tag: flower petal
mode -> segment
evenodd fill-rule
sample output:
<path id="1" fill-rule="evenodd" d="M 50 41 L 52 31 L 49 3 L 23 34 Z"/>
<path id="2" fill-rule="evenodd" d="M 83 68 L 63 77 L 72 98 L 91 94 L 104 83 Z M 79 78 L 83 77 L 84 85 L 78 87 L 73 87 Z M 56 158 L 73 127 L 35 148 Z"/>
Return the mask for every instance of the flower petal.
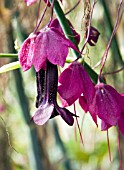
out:
<path id="1" fill-rule="evenodd" d="M 120 120 L 119 118 L 118 125 L 119 129 L 124 137 L 124 112 L 122 112 L 121 115 Z"/>
<path id="2" fill-rule="evenodd" d="M 98 126 L 97 121 L 97 112 L 96 105 L 97 105 L 96 101 L 96 97 L 95 95 L 91 105 L 89 105 L 89 111 L 92 118 L 96 125 L 97 126 Z"/>
<path id="3" fill-rule="evenodd" d="M 75 82 L 74 77 L 77 77 L 77 73 L 72 70 L 71 67 L 69 67 L 63 71 L 59 78 L 59 82 L 62 84 L 58 87 L 58 91 L 61 97 L 66 100 L 69 105 L 73 104 L 79 97 L 81 94 L 83 90 L 81 89 L 83 88 L 79 88 L 79 85 L 82 85 L 78 83 L 78 80 L 76 80 Z"/>
<path id="4" fill-rule="evenodd" d="M 55 109 L 56 107 L 56 110 L 63 119 L 68 125 L 72 126 L 74 122 L 74 120 L 73 116 L 75 116 L 75 115 L 65 108 L 63 108 L 59 107 L 56 103 Z"/>
<path id="5" fill-rule="evenodd" d="M 46 55 L 47 47 L 47 43 L 46 38 L 47 40 L 47 35 L 42 33 L 39 33 L 39 34 L 36 39 L 35 44 L 34 51 L 34 55 L 35 57 L 33 58 L 33 62 L 35 69 L 37 72 L 42 68 L 43 68 L 44 64 L 45 65 L 47 57 Z"/>
<path id="6" fill-rule="evenodd" d="M 51 28 L 47 34 L 48 35 L 47 46 L 48 50 L 47 51 L 47 57 L 49 61 L 53 64 L 62 66 L 63 67 L 65 63 L 66 58 L 68 54 L 68 48 L 70 47 L 77 51 L 78 51 L 76 47 L 70 40 L 66 39 L 64 35 L 60 33 L 57 29 L 53 28 Z"/>
<path id="7" fill-rule="evenodd" d="M 63 34 L 64 34 L 64 33 L 61 27 L 57 18 L 53 20 L 52 21 L 50 25 L 50 27 L 56 28 L 57 30 Z M 70 21 L 67 19 L 68 22 L 70 27 L 77 42 L 78 45 L 80 41 L 80 36 L 75 30 Z"/>
<path id="8" fill-rule="evenodd" d="M 59 115 L 60 114 L 56 111 L 55 107 L 54 110 L 50 118 L 51 119 Z"/>
<path id="9" fill-rule="evenodd" d="M 27 6 L 30 6 L 36 2 L 38 0 L 23 0 L 26 2 Z"/>
<path id="10" fill-rule="evenodd" d="M 35 44 L 34 54 L 33 63 L 36 71 L 39 71 L 43 66 L 46 63 L 46 59 L 48 59 L 51 63 L 55 65 L 59 65 L 63 67 L 65 63 L 66 58 L 68 54 L 68 48 L 70 47 L 79 52 L 75 45 L 69 40 L 65 38 L 66 37 L 57 30 L 58 29 L 52 28 L 44 27 L 46 28 L 42 29 L 36 39 Z"/>
<path id="11" fill-rule="evenodd" d="M 42 125 L 46 123 L 48 121 L 52 114 L 54 109 L 54 105 L 53 104 L 49 104 L 47 103 L 45 104 L 40 106 L 35 113 L 35 115 L 33 117 L 34 122 L 38 125 Z"/>
<path id="12" fill-rule="evenodd" d="M 101 121 L 101 130 L 104 131 L 108 130 L 111 126 L 112 127 L 113 126 L 106 123 L 103 121 Z"/>
<path id="13" fill-rule="evenodd" d="M 96 86 L 96 92 L 93 103 L 91 108 L 94 108 L 96 113 L 99 117 L 101 119 L 107 123 L 114 126 L 117 125 L 119 118 L 120 118 L 121 110 L 116 98 L 115 93 L 117 93 L 118 94 L 116 90 L 110 86 L 108 85 L 106 85 L 102 83 L 101 83 L 97 85 Z M 90 110 L 92 113 L 91 109 Z M 113 92 L 114 90 L 114 94 Z"/>
<path id="14" fill-rule="evenodd" d="M 79 99 L 79 103 L 81 107 L 82 107 L 85 112 L 88 112 L 89 108 L 88 104 L 84 96 L 80 96 Z"/>
<path id="15" fill-rule="evenodd" d="M 88 40 L 89 45 L 91 46 L 95 46 L 98 40 L 100 34 L 98 30 L 95 28 L 91 26 L 90 28 L 90 32 Z M 86 33 L 87 35 L 88 30 Z"/>
<path id="16" fill-rule="evenodd" d="M 59 78 L 59 83 L 62 84 L 58 87 L 58 91 L 61 97 L 65 99 L 69 105 L 70 105 L 76 101 L 81 95 L 83 93 L 85 98 L 89 104 L 93 100 L 94 92 L 95 94 L 95 89 L 87 73 L 84 68 L 81 64 L 77 62 L 73 62 L 68 68 L 63 71 Z"/>
<path id="17" fill-rule="evenodd" d="M 59 108 L 59 113 L 63 119 L 68 125 L 72 126 L 74 122 L 74 119 L 70 111 L 65 108 L 61 108 L 60 110 Z"/>
<path id="18" fill-rule="evenodd" d="M 31 68 L 32 64 L 32 60 L 34 55 L 33 54 L 34 50 L 35 38 L 37 36 L 33 35 L 35 36 L 30 36 L 25 40 L 20 49 L 18 54 L 20 63 L 22 67 L 22 70 L 25 71 Z"/>
<path id="19" fill-rule="evenodd" d="M 69 106 L 66 100 L 64 100 L 60 95 L 60 98 L 62 105 L 64 108 Z"/>

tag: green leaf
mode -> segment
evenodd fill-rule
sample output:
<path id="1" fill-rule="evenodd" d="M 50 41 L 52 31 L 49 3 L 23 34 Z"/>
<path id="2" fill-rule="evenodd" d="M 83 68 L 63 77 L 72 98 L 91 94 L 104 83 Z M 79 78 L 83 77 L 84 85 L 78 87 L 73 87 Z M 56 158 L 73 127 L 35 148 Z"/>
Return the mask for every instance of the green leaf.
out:
<path id="1" fill-rule="evenodd" d="M 4 65 L 1 67 L 0 68 L 0 74 L 3 73 L 14 70 L 20 68 L 21 68 L 19 61 L 15 61 L 17 62 L 14 62 Z"/>
<path id="2" fill-rule="evenodd" d="M 18 54 L 5 53 L 0 53 L 0 58 L 18 58 Z"/>

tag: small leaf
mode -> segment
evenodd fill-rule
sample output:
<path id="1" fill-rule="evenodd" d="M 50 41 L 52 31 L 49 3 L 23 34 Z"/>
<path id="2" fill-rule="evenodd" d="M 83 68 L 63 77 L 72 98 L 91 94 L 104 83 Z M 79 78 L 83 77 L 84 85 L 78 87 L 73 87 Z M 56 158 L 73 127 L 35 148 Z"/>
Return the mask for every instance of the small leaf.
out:
<path id="1" fill-rule="evenodd" d="M 20 68 L 21 68 L 19 61 L 15 61 L 17 62 L 14 62 L 4 65 L 1 67 L 0 68 L 0 74 L 3 73 L 14 70 Z"/>

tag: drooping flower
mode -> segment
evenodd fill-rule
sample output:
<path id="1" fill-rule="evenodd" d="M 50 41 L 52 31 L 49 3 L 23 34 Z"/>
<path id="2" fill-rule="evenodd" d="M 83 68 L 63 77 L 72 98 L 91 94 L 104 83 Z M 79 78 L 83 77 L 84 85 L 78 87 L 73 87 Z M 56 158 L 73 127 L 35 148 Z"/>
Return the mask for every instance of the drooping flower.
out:
<path id="1" fill-rule="evenodd" d="M 88 42 L 90 46 L 95 46 L 98 40 L 100 34 L 98 30 L 95 28 L 91 26 L 90 28 L 89 39 L 88 37 Z M 88 30 L 86 33 L 86 37 L 88 32 Z"/>
<path id="2" fill-rule="evenodd" d="M 48 119 L 52 118 L 58 115 L 60 115 L 68 125 L 73 125 L 74 120 L 73 118 L 74 114 L 73 114 L 68 110 L 64 108 L 59 107 L 56 101 L 57 92 L 58 78 L 58 72 L 57 67 L 58 66 L 54 65 L 48 61 L 47 60 L 47 64 L 45 74 L 45 78 L 43 75 L 44 79 L 44 83 L 40 78 L 39 77 L 39 82 L 40 83 L 41 80 L 44 85 L 42 85 L 39 89 L 39 84 L 38 85 L 38 92 L 42 99 L 38 98 L 37 97 L 38 108 L 36 112 L 33 117 L 34 122 L 39 125 L 42 125 L 48 121 Z M 39 76 L 40 77 L 40 75 L 44 74 L 44 73 L 39 73 Z"/>
<path id="3" fill-rule="evenodd" d="M 63 67 L 65 63 L 66 58 L 68 53 L 68 48 L 70 47 L 77 51 L 78 51 L 75 45 L 68 39 L 56 29 L 54 28 L 52 28 L 46 27 L 42 29 L 35 35 L 31 34 L 24 42 L 19 52 L 19 60 L 23 70 L 24 71 L 28 70 L 33 64 L 37 72 L 42 68 L 43 68 L 47 60 L 49 60 L 52 64 L 59 65 Z"/>
<path id="4" fill-rule="evenodd" d="M 64 34 L 64 33 L 61 27 L 57 18 L 53 20 L 52 19 L 52 23 L 51 21 L 50 27 L 56 28 L 57 30 L 63 34 Z M 73 26 L 69 20 L 67 19 L 68 22 L 74 36 L 76 40 L 77 44 L 79 44 L 80 40 L 80 36 L 75 30 Z"/>
<path id="5" fill-rule="evenodd" d="M 97 84 L 95 87 L 96 90 L 95 95 L 92 103 L 89 107 L 89 113 L 90 111 L 91 115 L 94 115 L 94 117 L 98 115 L 99 118 L 103 121 L 102 124 L 102 130 L 106 130 L 107 129 L 111 126 L 115 126 L 117 125 L 119 120 L 121 116 L 122 111 L 124 110 L 123 102 L 121 95 L 112 87 L 108 85 L 101 83 Z M 96 120 L 94 120 L 95 122 L 96 124 Z"/>
<path id="6" fill-rule="evenodd" d="M 63 71 L 59 78 L 60 87 L 59 85 L 58 90 L 58 91 L 60 95 L 68 104 L 69 105 L 73 104 L 81 95 L 83 93 L 84 96 L 89 104 L 90 104 L 94 96 L 95 90 L 94 86 L 90 78 L 82 65 L 78 62 L 74 62 L 70 64 L 68 68 Z"/>
<path id="7" fill-rule="evenodd" d="M 121 105 L 121 102 L 123 105 L 124 101 L 124 94 L 121 94 L 120 97 L 119 101 L 118 99 L 118 104 L 120 104 L 121 112 L 120 118 L 119 119 L 117 125 L 119 129 L 119 130 L 122 134 L 124 137 L 124 106 Z M 111 126 L 112 128 L 112 125 L 105 123 L 107 122 L 102 121 L 101 124 L 101 130 L 108 130 Z"/>
<path id="8" fill-rule="evenodd" d="M 28 7 L 29 6 L 30 6 L 36 2 L 38 0 L 24 0 Z"/>

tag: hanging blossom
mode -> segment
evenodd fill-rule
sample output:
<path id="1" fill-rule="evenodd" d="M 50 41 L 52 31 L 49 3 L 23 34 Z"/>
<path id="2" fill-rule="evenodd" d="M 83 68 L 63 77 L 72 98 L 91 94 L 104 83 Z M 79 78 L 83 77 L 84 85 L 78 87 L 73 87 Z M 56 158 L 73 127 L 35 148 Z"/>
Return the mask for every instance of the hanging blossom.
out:
<path id="1" fill-rule="evenodd" d="M 57 92 L 58 78 L 58 74 L 57 65 L 64 66 L 65 62 L 68 52 L 68 48 L 70 47 L 77 51 L 78 51 L 75 45 L 69 40 L 60 32 L 55 28 L 53 27 L 45 27 L 35 34 L 33 33 L 25 40 L 19 52 L 19 60 L 22 67 L 23 71 L 30 69 L 33 64 L 36 71 L 37 83 L 37 91 L 38 95 L 37 96 L 36 107 L 38 108 L 32 119 L 33 119 L 36 124 L 41 125 L 42 125 L 48 121 L 49 119 L 59 115 L 63 118 L 68 125 L 73 125 L 74 120 L 73 116 L 75 116 L 75 115 L 65 108 L 63 108 L 59 107 L 56 101 Z"/>
<path id="2" fill-rule="evenodd" d="M 73 104 L 81 95 L 83 92 L 83 94 L 87 100 L 88 103 L 90 104 L 93 98 L 94 94 L 95 91 L 94 86 L 90 78 L 84 68 L 79 62 L 75 61 L 76 62 L 72 62 L 67 69 L 64 70 L 60 76 L 59 79 L 60 86 L 58 87 L 58 91 L 60 95 L 68 104 L 69 105 Z"/>
<path id="3" fill-rule="evenodd" d="M 63 67 L 65 63 L 66 58 L 68 53 L 68 48 L 70 47 L 77 51 L 78 51 L 75 45 L 61 33 L 55 28 L 51 27 L 46 27 L 42 29 L 38 32 L 34 34 L 33 33 L 24 41 L 18 55 L 19 56 L 19 60 L 22 67 L 23 71 L 25 71 L 31 68 L 32 65 L 34 65 L 36 71 L 38 72 L 41 68 L 45 67 L 45 64 L 48 59 L 52 64 L 59 65 Z"/>
<path id="4" fill-rule="evenodd" d="M 120 117 L 121 111 L 120 107 L 118 105 L 117 99 L 119 94 L 114 90 L 111 86 L 103 84 L 104 83 L 98 83 L 95 87 L 96 91 L 95 92 L 95 96 L 94 96 L 92 104 L 89 107 L 89 111 L 94 118 L 98 117 L 97 116 L 97 114 L 99 118 L 105 122 L 109 124 L 114 126 L 118 124 L 117 123 Z M 93 119 L 95 120 L 95 124 L 96 122 L 97 124 L 96 119 Z"/>
<path id="5" fill-rule="evenodd" d="M 93 99 L 95 93 L 95 89 L 93 84 L 90 78 L 85 70 L 85 68 L 79 62 L 75 61 L 76 62 L 72 62 L 67 69 L 64 70 L 60 76 L 59 79 L 60 86 L 58 87 L 58 91 L 60 95 L 66 102 L 69 105 L 73 104 L 77 99 L 81 98 L 81 94 L 86 98 L 86 102 L 89 104 L 86 106 L 90 105 Z M 88 108 L 85 109 L 88 110 Z"/>
<path id="6" fill-rule="evenodd" d="M 88 106 L 88 110 L 90 113 L 95 123 L 97 124 L 97 116 L 101 119 L 102 123 L 101 124 L 101 128 L 102 130 L 106 130 L 112 126 L 119 126 L 121 130 L 120 131 L 124 133 L 124 126 L 122 126 L 122 121 L 124 118 L 124 104 L 123 106 L 124 101 L 124 97 L 119 94 L 114 88 L 109 85 L 102 83 L 98 83 L 95 87 L 95 94 L 92 103 Z M 86 104 L 87 106 L 87 103 Z"/>
<path id="7" fill-rule="evenodd" d="M 119 130 L 122 134 L 124 137 L 124 105 L 123 107 L 124 99 L 124 94 L 122 94 L 119 96 L 119 100 L 116 101 L 120 102 L 122 103 L 118 103 L 118 107 L 119 105 L 121 109 L 120 117 L 117 122 L 117 127 L 118 125 Z M 102 131 L 107 130 L 111 127 L 112 127 L 112 125 L 107 123 L 106 122 L 102 120 L 101 125 L 101 130 L 104 130 Z"/>
<path id="8" fill-rule="evenodd" d="M 59 78 L 60 87 L 59 85 L 58 90 L 58 91 L 64 102 L 63 102 L 65 106 L 73 104 L 79 97 L 79 102 L 81 106 L 84 110 L 85 112 L 89 111 L 92 118 L 98 127 L 97 122 L 97 116 L 101 119 L 102 123 L 101 124 L 101 128 L 102 130 L 106 130 L 112 126 L 118 126 L 120 131 L 124 136 L 124 127 L 123 123 L 124 119 L 124 104 L 123 106 L 124 100 L 124 94 L 120 95 L 114 88 L 108 85 L 102 83 L 98 83 L 98 84 L 94 86 L 83 66 L 80 63 L 76 62 L 72 62 L 69 67 L 63 71 Z"/>
<path id="9" fill-rule="evenodd" d="M 37 81 L 38 93 L 36 105 L 38 108 L 33 117 L 32 118 L 36 124 L 41 125 L 42 125 L 48 121 L 49 119 L 54 117 L 60 115 L 69 126 L 73 125 L 74 121 L 73 115 L 74 117 L 75 115 L 70 112 L 70 111 L 65 108 L 62 108 L 58 106 L 56 99 L 57 94 L 58 76 L 58 72 L 57 67 L 58 66 L 54 65 L 48 61 L 47 62 L 46 67 L 46 71 L 42 69 L 38 72 L 37 73 Z"/>

